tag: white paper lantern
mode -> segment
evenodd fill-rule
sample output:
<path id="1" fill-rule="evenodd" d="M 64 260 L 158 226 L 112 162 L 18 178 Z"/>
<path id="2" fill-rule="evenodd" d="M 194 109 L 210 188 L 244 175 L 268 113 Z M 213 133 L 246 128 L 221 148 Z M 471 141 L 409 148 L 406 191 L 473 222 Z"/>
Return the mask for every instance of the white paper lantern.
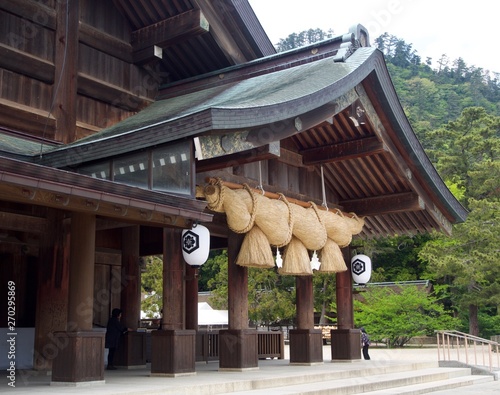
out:
<path id="1" fill-rule="evenodd" d="M 203 265 L 208 258 L 210 247 L 210 234 L 208 229 L 205 226 L 197 224 L 191 229 L 186 229 L 182 231 L 181 243 L 183 256 L 184 259 L 189 265 L 197 267 Z"/>
<path id="2" fill-rule="evenodd" d="M 351 270 L 353 279 L 356 283 L 361 284 L 365 284 L 369 282 L 371 276 L 372 268 L 372 264 L 371 260 L 367 255 L 359 254 L 352 257 L 351 262 Z"/>

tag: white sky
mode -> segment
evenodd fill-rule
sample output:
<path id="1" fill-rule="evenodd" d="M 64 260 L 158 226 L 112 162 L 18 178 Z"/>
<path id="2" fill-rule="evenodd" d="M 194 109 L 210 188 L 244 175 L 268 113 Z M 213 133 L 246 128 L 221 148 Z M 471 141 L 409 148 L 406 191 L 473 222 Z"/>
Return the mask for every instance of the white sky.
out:
<path id="1" fill-rule="evenodd" d="M 496 35 L 496 29 L 500 23 L 500 7 L 495 0 L 476 0 L 468 2 L 453 0 L 359 0 L 355 1 L 341 0 L 248 0 L 273 44 L 293 33 L 298 33 L 305 30 L 319 28 L 325 31 L 333 29 L 335 35 L 340 35 L 348 32 L 350 26 L 360 23 L 368 29 L 372 46 L 375 38 L 386 32 L 399 38 L 410 44 L 424 62 L 428 56 L 433 59 L 433 67 L 436 67 L 436 61 L 445 53 L 451 61 L 461 57 L 469 67 L 473 65 L 494 72 L 500 72 L 500 58 Z"/>

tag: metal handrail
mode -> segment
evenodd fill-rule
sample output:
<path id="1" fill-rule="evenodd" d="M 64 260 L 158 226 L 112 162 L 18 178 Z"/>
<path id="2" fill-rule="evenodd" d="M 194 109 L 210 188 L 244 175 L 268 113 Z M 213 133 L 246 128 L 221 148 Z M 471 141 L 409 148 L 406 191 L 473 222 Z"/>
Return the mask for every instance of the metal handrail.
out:
<path id="1" fill-rule="evenodd" d="M 464 362 L 469 365 L 481 366 L 488 367 L 490 372 L 500 369 L 500 343 L 490 340 L 485 339 L 465 333 L 453 330 L 449 331 L 443 330 L 436 331 L 437 337 L 438 360 L 443 361 L 450 361 L 455 360 L 460 362 Z M 451 358 L 456 354 L 456 359 Z M 493 357 L 495 352 L 496 358 Z"/>

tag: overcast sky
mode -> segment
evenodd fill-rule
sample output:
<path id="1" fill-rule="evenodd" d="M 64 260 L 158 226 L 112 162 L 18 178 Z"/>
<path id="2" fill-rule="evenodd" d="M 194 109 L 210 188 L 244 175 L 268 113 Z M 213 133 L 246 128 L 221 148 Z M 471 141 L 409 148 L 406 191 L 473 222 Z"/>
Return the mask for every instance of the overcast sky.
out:
<path id="1" fill-rule="evenodd" d="M 350 26 L 360 23 L 368 29 L 372 45 L 374 38 L 385 32 L 404 40 L 407 44 L 411 44 L 423 61 L 428 57 L 432 58 L 434 68 L 441 55 L 446 54 L 452 61 L 460 57 L 468 64 L 495 72 L 500 72 L 500 59 L 496 34 L 496 29 L 500 22 L 499 4 L 492 0 L 476 0 L 468 2 L 459 2 L 455 0 L 359 0 L 355 1 L 321 0 L 248 0 L 273 44 L 292 33 L 296 33 L 313 28 L 319 28 L 325 31 L 333 29 L 335 35 L 340 35 L 348 32 Z"/>

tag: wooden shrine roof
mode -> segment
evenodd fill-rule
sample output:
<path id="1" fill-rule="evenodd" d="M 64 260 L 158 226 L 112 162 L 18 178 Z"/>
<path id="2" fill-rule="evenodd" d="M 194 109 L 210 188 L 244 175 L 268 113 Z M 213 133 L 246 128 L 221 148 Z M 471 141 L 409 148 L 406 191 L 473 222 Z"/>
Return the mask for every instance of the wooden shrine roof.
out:
<path id="1" fill-rule="evenodd" d="M 464 221 L 467 213 L 450 192 L 425 154 L 402 109 L 387 71 L 382 53 L 373 47 L 361 47 L 353 35 L 289 53 L 275 55 L 250 63 L 219 71 L 219 82 L 210 74 L 188 82 L 186 95 L 170 96 L 168 88 L 163 89 L 164 97 L 136 115 L 95 135 L 44 154 L 41 164 L 57 167 L 77 166 L 81 161 L 79 153 L 85 150 L 85 161 L 91 161 L 139 149 L 184 138 L 231 134 L 244 140 L 244 147 L 249 150 L 279 141 L 282 145 L 276 158 L 294 167 L 313 167 L 317 173 L 323 165 L 327 189 L 334 194 L 327 199 L 345 211 L 352 211 L 366 218 L 362 235 L 368 237 L 409 233 L 422 233 L 437 229 L 450 234 L 451 224 Z M 203 160 L 197 161 L 198 171 L 221 169 L 239 160 L 237 154 L 210 159 L 208 168 Z M 349 51 L 340 52 L 342 40 L 348 44 Z M 266 185 L 267 190 L 273 190 L 273 185 Z M 256 154 L 253 160 L 260 160 Z"/>

